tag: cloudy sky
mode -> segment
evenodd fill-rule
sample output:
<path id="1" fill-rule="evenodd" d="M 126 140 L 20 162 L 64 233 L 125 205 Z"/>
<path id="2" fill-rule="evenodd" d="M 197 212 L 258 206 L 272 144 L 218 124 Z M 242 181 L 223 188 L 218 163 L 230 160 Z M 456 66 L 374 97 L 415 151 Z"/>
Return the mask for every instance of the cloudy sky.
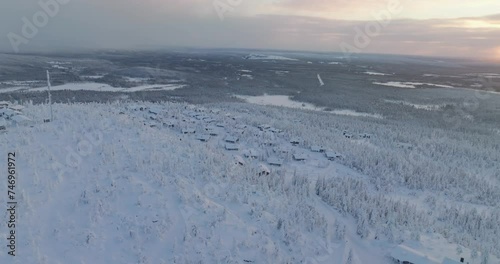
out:
<path id="1" fill-rule="evenodd" d="M 463 1 L 455 0 L 84 0 L 3 0 L 0 4 L 0 51 L 12 52 L 17 48 L 19 52 L 90 49 L 145 49 L 175 46 L 279 49 L 338 52 L 344 50 L 369 53 L 385 53 L 436 56 L 469 57 L 500 61 L 500 0 L 488 0 Z M 26 29 L 26 20 L 39 32 L 34 33 Z M 40 3 L 52 3 L 47 11 Z M 42 13 L 51 13 L 47 17 Z"/>

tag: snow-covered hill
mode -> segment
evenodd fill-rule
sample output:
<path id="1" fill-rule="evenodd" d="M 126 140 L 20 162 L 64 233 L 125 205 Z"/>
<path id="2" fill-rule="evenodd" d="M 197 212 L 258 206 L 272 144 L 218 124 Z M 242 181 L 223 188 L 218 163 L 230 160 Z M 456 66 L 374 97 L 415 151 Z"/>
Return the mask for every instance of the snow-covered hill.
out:
<path id="1" fill-rule="evenodd" d="M 385 175 L 376 179 L 362 171 L 368 167 L 356 160 L 356 153 L 380 153 L 390 159 L 406 151 L 396 146 L 388 146 L 386 136 L 366 127 L 371 136 L 367 138 L 350 131 L 354 138 L 347 138 L 340 128 L 327 123 L 353 119 L 351 128 L 354 132 L 365 121 L 312 112 L 242 104 L 230 104 L 202 107 L 183 104 L 115 103 L 111 104 L 59 104 L 54 106 L 55 121 L 48 123 L 39 122 L 49 114 L 47 105 L 27 106 L 24 113 L 37 123 L 30 126 L 11 126 L 0 137 L 2 156 L 6 158 L 8 152 L 16 152 L 18 215 L 16 257 L 9 256 L 6 249 L 0 251 L 0 263 L 316 263 L 390 263 L 389 252 L 401 242 L 437 259 L 465 257 L 471 263 L 479 263 L 480 257 L 470 259 L 480 249 L 494 250 L 492 246 L 499 239 L 487 234 L 500 230 L 494 224 L 499 214 L 498 206 L 490 205 L 488 199 L 457 197 L 450 182 L 446 198 L 418 180 L 397 181 Z M 315 144 L 340 153 L 343 158 L 328 160 L 324 153 L 310 151 Z M 464 225 L 462 220 L 472 223 L 477 220 L 484 225 L 477 233 L 456 231 Z M 483 203 L 481 212 L 470 212 L 467 203 Z M 226 150 L 227 141 L 236 141 L 237 151 Z M 279 167 L 268 165 L 270 159 L 279 160 L 283 165 Z M 0 184 L 0 194 L 6 198 L 7 184 Z M 383 171 L 391 172 L 384 161 L 378 161 Z M 0 237 L 8 237 L 8 230 L 2 225 Z M 261 175 L 263 166 L 269 168 L 270 175 Z M 468 241 L 476 238 L 483 239 L 484 245 Z M 207 142 L 200 142 L 200 134 L 209 136 Z M 7 163 L 2 162 L 0 171 L 7 171 Z M 457 237 L 462 237 L 466 243 L 457 243 Z M 244 157 L 250 152 L 255 154 L 255 158 Z M 490 264 L 499 261 L 491 255 Z M 451 212 L 455 214 L 451 219 L 444 216 Z M 324 132 L 332 135 L 321 138 Z M 193 130 L 195 134 L 181 132 Z M 498 179 L 490 178 L 494 184 Z"/>

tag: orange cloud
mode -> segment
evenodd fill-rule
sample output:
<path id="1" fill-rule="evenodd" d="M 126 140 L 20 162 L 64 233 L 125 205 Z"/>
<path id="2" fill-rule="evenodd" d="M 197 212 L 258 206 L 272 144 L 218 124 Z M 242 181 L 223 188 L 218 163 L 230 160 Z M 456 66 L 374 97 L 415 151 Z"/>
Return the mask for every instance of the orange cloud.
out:
<path id="1" fill-rule="evenodd" d="M 493 58 L 495 61 L 500 62 L 500 46 L 496 48 L 493 52 L 494 55 Z"/>

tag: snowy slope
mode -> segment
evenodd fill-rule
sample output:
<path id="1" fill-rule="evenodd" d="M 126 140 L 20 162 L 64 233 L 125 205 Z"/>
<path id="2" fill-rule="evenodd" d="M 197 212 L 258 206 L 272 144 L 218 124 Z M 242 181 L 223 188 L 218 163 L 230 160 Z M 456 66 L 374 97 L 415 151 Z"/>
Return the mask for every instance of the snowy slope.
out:
<path id="1" fill-rule="evenodd" d="M 386 254 L 406 236 L 398 234 L 396 239 L 390 239 L 387 234 L 370 231 L 371 227 L 359 222 L 364 216 L 353 212 L 347 203 L 343 209 L 333 199 L 346 183 L 346 197 L 359 196 L 376 197 L 378 193 L 367 185 L 369 177 L 350 167 L 326 159 L 323 154 L 311 152 L 305 143 L 295 147 L 290 144 L 291 131 L 278 132 L 260 131 L 252 119 L 262 120 L 259 108 L 248 114 L 240 107 L 223 106 L 204 108 L 182 104 L 117 103 L 111 104 L 54 105 L 55 122 L 42 123 L 48 112 L 48 106 L 28 106 L 24 113 L 39 123 L 33 126 L 9 127 L 5 134 L 0 134 L 1 156 L 15 150 L 17 156 L 19 205 L 18 256 L 13 258 L 0 250 L 0 263 L 326 263 L 390 263 Z M 258 176 L 259 167 L 269 156 L 284 160 L 283 167 L 271 167 L 270 176 Z M 211 137 L 207 143 L 199 142 L 194 135 L 180 133 L 185 127 L 206 135 L 210 129 L 218 129 L 220 135 Z M 235 163 L 235 155 L 242 155 L 246 149 L 258 149 L 261 156 L 255 160 L 245 158 L 244 166 Z M 239 137 L 239 151 L 233 152 L 224 149 L 226 136 Z M 292 153 L 305 153 L 307 161 L 293 161 Z M 430 239 L 423 232 L 421 240 L 428 244 L 442 237 Z M 302 139 L 310 144 L 315 143 L 313 136 Z M 387 198 L 387 203 L 398 207 L 397 201 Z M 6 193 L 6 184 L 0 184 L 0 193 Z M 6 237 L 6 230 L 2 225 L 0 235 Z M 4 162 L 0 164 L 0 171 L 7 171 Z M 445 256 L 456 258 L 455 253 L 449 252 Z M 361 148 L 365 149 L 371 143 L 365 142 Z M 413 240 L 415 248 L 422 244 Z M 358 202 L 345 199 L 349 204 Z"/>
<path id="2" fill-rule="evenodd" d="M 196 263 L 242 263 L 247 260 L 257 263 L 297 263 L 307 259 L 311 263 L 329 263 L 332 258 L 344 258 L 345 242 L 333 239 L 330 230 L 335 220 L 334 213 L 321 214 L 317 208 L 325 205 L 317 199 L 306 201 L 310 194 L 308 185 L 296 186 L 286 182 L 286 174 L 265 178 L 252 177 L 253 169 L 234 165 L 231 154 L 219 147 L 199 143 L 189 136 L 181 135 L 170 130 L 152 128 L 143 124 L 143 119 L 129 115 L 119 115 L 115 107 L 107 105 L 57 105 L 56 112 L 57 120 L 52 123 L 40 124 L 32 128 L 26 127 L 11 128 L 1 139 L 3 156 L 6 151 L 17 151 L 19 172 L 20 212 L 23 216 L 19 221 L 18 255 L 13 263 Z M 0 257 L 4 263 L 12 258 L 2 251 Z M 292 219 L 293 214 L 308 216 Z M 385 263 L 380 255 L 378 263 Z M 281 193 L 285 187 L 290 189 L 285 193 Z"/>

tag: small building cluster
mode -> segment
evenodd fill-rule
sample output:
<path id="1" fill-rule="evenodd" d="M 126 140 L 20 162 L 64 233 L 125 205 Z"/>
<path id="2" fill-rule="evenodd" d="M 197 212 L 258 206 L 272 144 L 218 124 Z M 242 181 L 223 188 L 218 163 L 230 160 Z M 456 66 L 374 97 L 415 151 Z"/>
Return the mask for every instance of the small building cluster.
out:
<path id="1" fill-rule="evenodd" d="M 13 104 L 9 102 L 5 101 L 0 101 L 0 131 L 6 131 L 8 124 L 17 125 L 32 125 L 32 120 L 24 115 L 23 115 L 22 111 L 24 108 L 24 106 Z"/>
<path id="2" fill-rule="evenodd" d="M 352 134 L 345 130 L 343 132 L 343 136 L 347 138 L 348 139 L 370 139 L 374 136 L 372 134 L 366 133 L 361 133 L 356 135 Z"/>
<path id="3" fill-rule="evenodd" d="M 428 256 L 416 250 L 411 248 L 404 245 L 399 245 L 392 249 L 389 254 L 391 258 L 395 263 L 406 264 L 460 264 L 465 262 L 464 258 L 461 258 L 460 261 L 456 261 L 449 258 L 445 258 L 442 262 L 430 256 Z"/>
<path id="4" fill-rule="evenodd" d="M 308 146 L 308 142 L 299 137 L 286 138 L 284 131 L 267 124 L 262 124 L 253 126 L 242 123 L 239 116 L 234 116 L 229 113 L 222 113 L 220 109 L 212 110 L 191 105 L 175 111 L 170 111 L 160 106 L 148 106 L 136 104 L 126 107 L 130 111 L 135 112 L 146 119 L 150 127 L 158 127 L 150 124 L 154 124 L 177 130 L 181 135 L 191 136 L 197 141 L 205 143 L 212 141 L 217 142 L 218 146 L 229 152 L 233 153 L 235 164 L 242 166 L 253 164 L 258 165 L 257 175 L 270 175 L 272 171 L 268 168 L 279 168 L 288 162 L 313 163 L 322 155 L 325 159 L 332 161 L 342 159 L 343 155 L 319 145 Z M 248 146 L 248 140 L 241 140 L 253 136 L 257 144 Z M 371 138 L 370 134 L 360 134 L 359 138 Z M 343 136 L 352 137 L 345 130 Z"/>

